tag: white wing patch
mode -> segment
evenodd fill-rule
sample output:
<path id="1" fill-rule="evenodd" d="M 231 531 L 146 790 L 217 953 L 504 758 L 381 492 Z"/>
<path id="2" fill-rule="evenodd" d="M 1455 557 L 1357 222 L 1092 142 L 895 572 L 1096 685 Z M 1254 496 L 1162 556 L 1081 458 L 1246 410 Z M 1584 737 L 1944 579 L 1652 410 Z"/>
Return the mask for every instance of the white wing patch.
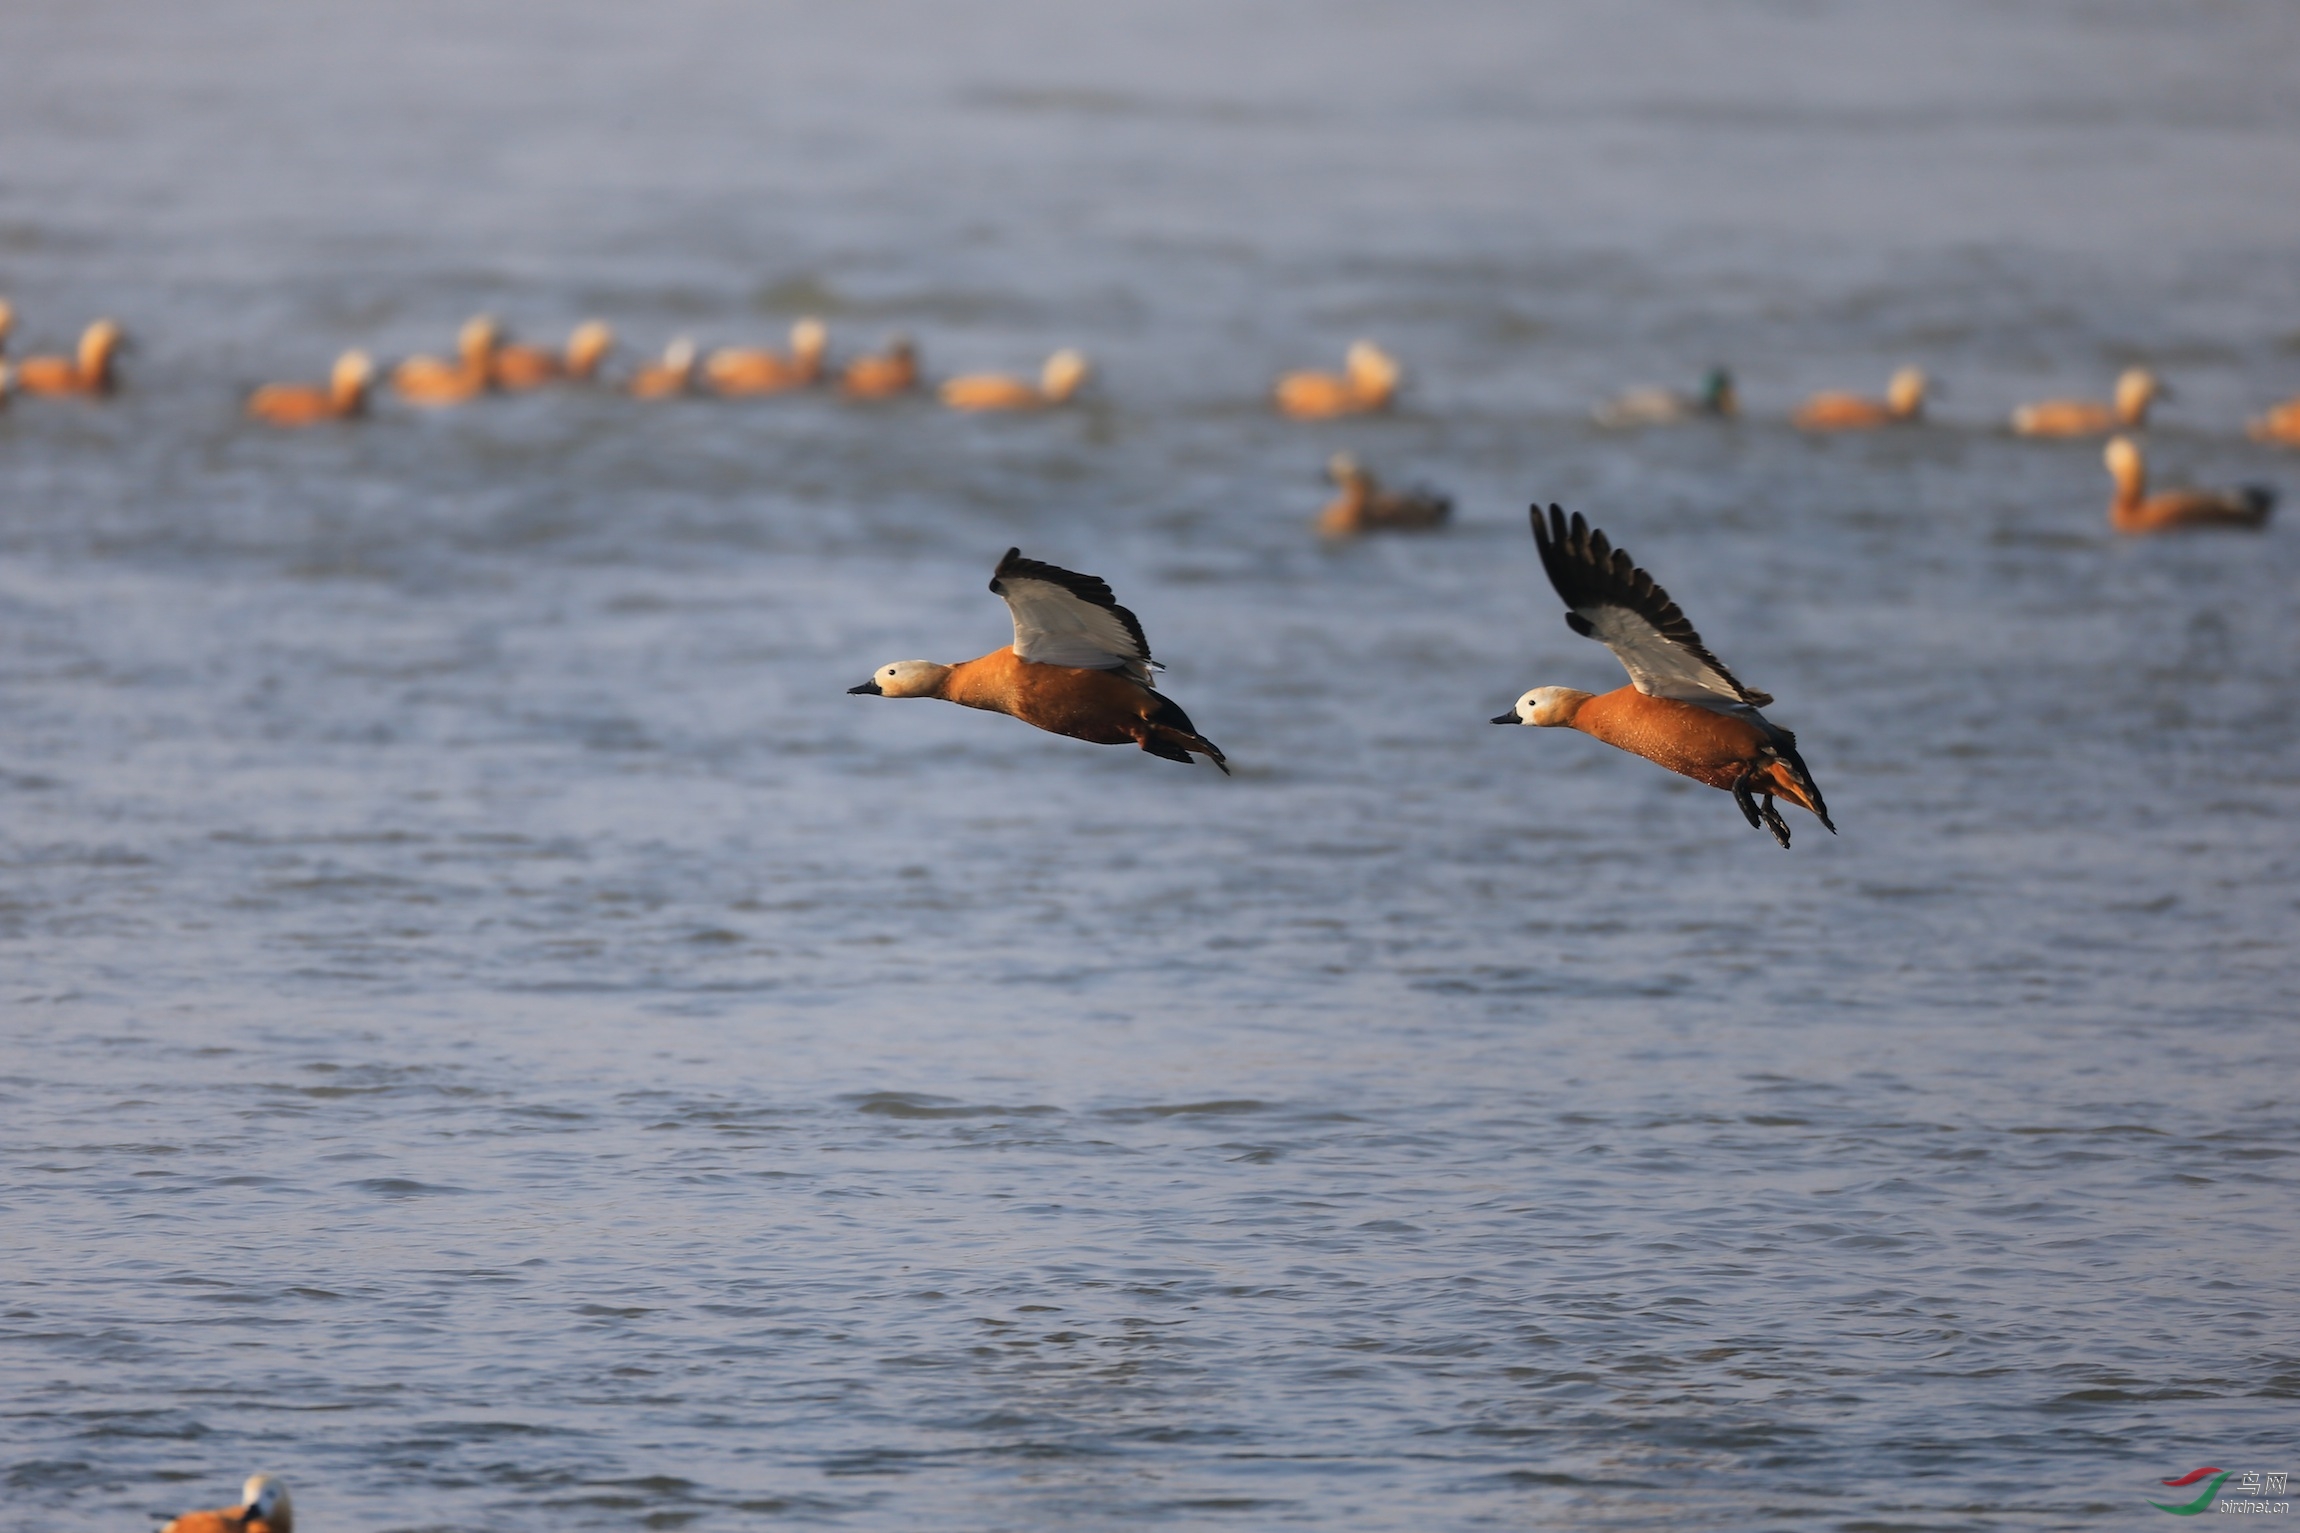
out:
<path id="1" fill-rule="evenodd" d="M 1097 669 L 1122 669 L 1137 682 L 1150 683 L 1152 662 L 1115 611 L 1085 601 L 1070 590 L 1049 580 L 1008 574 L 1000 577 L 1001 592 L 1013 617 L 1015 654 L 1023 660 L 1058 666 Z"/>
<path id="2" fill-rule="evenodd" d="M 1622 663 L 1637 691 L 1646 695 L 1727 711 L 1743 711 L 1749 706 L 1735 682 L 1670 638 L 1644 617 L 1625 607 L 1606 605 L 1575 609 L 1589 623 L 1589 635 L 1605 644 Z"/>

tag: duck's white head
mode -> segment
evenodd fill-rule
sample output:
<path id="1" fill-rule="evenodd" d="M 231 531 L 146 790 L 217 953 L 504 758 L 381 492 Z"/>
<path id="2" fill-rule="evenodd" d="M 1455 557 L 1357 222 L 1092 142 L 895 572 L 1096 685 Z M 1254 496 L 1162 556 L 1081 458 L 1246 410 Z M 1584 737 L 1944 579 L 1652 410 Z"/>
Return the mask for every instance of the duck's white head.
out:
<path id="1" fill-rule="evenodd" d="M 903 660 L 879 667 L 869 682 L 848 689 L 850 695 L 876 695 L 899 698 L 935 695 L 951 667 L 924 660 Z"/>
<path id="2" fill-rule="evenodd" d="M 570 335 L 567 350 L 569 370 L 580 377 L 588 377 L 614 345 L 614 331 L 605 321 L 587 320 L 578 325 Z"/>
<path id="3" fill-rule="evenodd" d="M 1494 724 L 1518 724 L 1535 727 L 1552 727 L 1568 725 L 1583 704 L 1590 700 L 1593 694 L 1576 689 L 1560 687 L 1538 687 L 1520 696 L 1512 712 L 1491 719 Z"/>
<path id="4" fill-rule="evenodd" d="M 2159 380 L 2148 368 L 2135 367 L 2125 370 L 2119 377 L 2115 391 L 2115 403 L 2119 412 L 2127 416 L 2139 416 L 2155 398 L 2166 392 Z"/>
<path id="5" fill-rule="evenodd" d="M 1928 388 L 1928 378 L 1923 369 L 1911 366 L 1898 369 L 1889 380 L 1887 391 L 1887 404 L 1893 412 L 1904 417 L 1914 416 L 1922 409 Z"/>
<path id="6" fill-rule="evenodd" d="M 793 324 L 788 338 L 794 356 L 803 359 L 811 357 L 819 359 L 827 349 L 828 333 L 826 325 L 818 317 L 802 317 Z"/>
<path id="7" fill-rule="evenodd" d="M 500 325 L 494 317 L 484 313 L 469 318 L 459 330 L 457 347 L 459 355 L 467 361 L 483 361 L 491 355 L 500 340 L 501 332 Z"/>
<path id="8" fill-rule="evenodd" d="M 1395 388 L 1401 377 L 1400 364 L 1379 346 L 1370 340 L 1360 339 L 1351 344 L 1345 358 L 1345 368 L 1353 383 L 1370 392 L 1386 392 Z"/>
<path id="9" fill-rule="evenodd" d="M 260 1473 L 249 1477 L 243 1486 L 242 1512 L 246 1521 L 262 1521 L 276 1533 L 292 1533 L 292 1508 L 286 1486 Z"/>
<path id="10" fill-rule="evenodd" d="M 1042 369 L 1041 390 L 1048 398 L 1057 402 L 1069 400 L 1089 376 L 1091 369 L 1087 359 L 1082 352 L 1069 347 L 1052 353 Z"/>
<path id="11" fill-rule="evenodd" d="M 2121 435 L 2110 439 L 2104 450 L 2104 461 L 2108 470 L 2120 486 L 2129 487 L 2136 493 L 2145 480 L 2145 467 L 2140 448 L 2131 438 Z"/>
<path id="12" fill-rule="evenodd" d="M 371 356 L 365 350 L 353 349 L 345 352 L 337 359 L 331 375 L 334 387 L 339 393 L 356 394 L 365 390 L 373 380 L 374 366 Z"/>

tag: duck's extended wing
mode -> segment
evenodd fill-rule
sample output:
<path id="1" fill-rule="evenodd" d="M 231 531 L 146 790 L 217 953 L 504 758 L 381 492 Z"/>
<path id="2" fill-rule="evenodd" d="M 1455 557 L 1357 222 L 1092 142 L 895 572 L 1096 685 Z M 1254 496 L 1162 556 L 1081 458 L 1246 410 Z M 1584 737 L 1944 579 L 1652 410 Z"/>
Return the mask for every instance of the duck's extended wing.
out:
<path id="1" fill-rule="evenodd" d="M 1118 604 L 1108 584 L 1099 578 L 1022 557 L 1018 548 L 1008 550 L 988 587 L 1007 602 L 1014 622 L 1014 652 L 1020 659 L 1057 666 L 1120 670 L 1146 687 L 1156 666 L 1138 620 L 1130 610 Z"/>
<path id="2" fill-rule="evenodd" d="M 1636 690 L 1647 695 L 1714 708 L 1760 707 L 1773 702 L 1771 695 L 1745 687 L 1708 649 L 1668 594 L 1622 550 L 1613 548 L 1604 534 L 1552 505 L 1546 521 L 1540 506 L 1531 507 L 1532 530 L 1545 572 L 1568 608 L 1566 622 L 1576 633 L 1602 641 L 1624 665 Z"/>

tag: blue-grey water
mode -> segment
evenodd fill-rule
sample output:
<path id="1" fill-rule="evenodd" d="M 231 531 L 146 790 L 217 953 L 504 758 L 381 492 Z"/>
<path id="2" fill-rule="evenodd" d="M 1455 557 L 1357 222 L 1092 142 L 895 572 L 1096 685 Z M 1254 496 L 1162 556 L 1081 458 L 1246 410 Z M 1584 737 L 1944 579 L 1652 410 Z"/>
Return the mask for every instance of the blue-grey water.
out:
<path id="1" fill-rule="evenodd" d="M 2300 531 L 2117 542 L 2095 443 L 2019 443 L 1995 428 L 2023 397 L 2101 392 L 2133 361 L 2173 382 L 2149 443 L 2165 477 L 2300 485 L 2300 460 L 2244 441 L 2244 414 L 2300 390 L 2300 13 L 2281 3 L 1334 5 L 163 4 L 86 0 L 0 12 L 0 279 L 24 354 L 115 313 L 136 340 L 115 402 L 0 407 L 0 1455 L 8 1529 L 147 1528 L 265 1468 L 293 1485 L 304 1532 L 486 1528 L 2142 1528 L 2189 1468 L 2298 1470 Z M 1102 371 L 1085 406 L 1043 418 L 562 392 L 286 435 L 238 419 L 247 385 L 319 373 L 342 346 L 437 351 L 480 308 L 539 338 L 599 313 L 627 343 L 766 341 L 815 311 L 847 354 L 908 329 L 938 375 L 1085 347 Z M 1586 512 L 1648 565 L 1802 745 L 1842 828 L 1779 851 L 1720 795 L 1576 735 L 1486 725 L 1530 685 L 1616 686 L 1611 657 L 1565 629 L 1522 524 L 1533 498 Z M 950 708 L 844 695 L 887 659 L 977 655 L 1007 639 L 988 571 L 1007 546 L 1109 578 L 1235 779 Z M 1443 535 L 1323 549 L 1308 530 L 1340 447 L 1460 502 Z M 1261 391 L 1364 333 L 1409 369 L 1394 417 L 1309 427 L 1272 420 Z M 1809 441 L 1779 423 L 1800 396 L 1918 362 L 1946 385 L 1930 427 Z M 1690 383 L 1732 364 L 1752 418 L 1734 427 L 1604 434 L 1586 409 L 1627 383 Z"/>

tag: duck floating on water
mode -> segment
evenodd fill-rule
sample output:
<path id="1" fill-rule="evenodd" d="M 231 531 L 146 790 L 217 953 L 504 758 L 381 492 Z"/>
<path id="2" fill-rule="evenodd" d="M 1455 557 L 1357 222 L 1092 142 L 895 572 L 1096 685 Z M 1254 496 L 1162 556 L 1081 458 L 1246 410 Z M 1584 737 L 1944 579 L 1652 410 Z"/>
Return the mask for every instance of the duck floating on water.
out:
<path id="1" fill-rule="evenodd" d="M 1599 696 L 1569 687 L 1535 687 L 1491 723 L 1572 728 L 1732 795 L 1751 827 L 1769 830 L 1783 849 L 1791 844 L 1790 828 L 1774 803 L 1776 795 L 1809 810 L 1835 834 L 1823 797 L 1797 750 L 1795 736 L 1758 712 L 1774 698 L 1744 686 L 1707 648 L 1675 603 L 1625 551 L 1612 548 L 1604 534 L 1552 504 L 1546 523 L 1540 506 L 1531 507 L 1532 530 L 1544 570 L 1567 607 L 1567 626 L 1606 645 L 1624 666 L 1633 684 Z"/>
<path id="2" fill-rule="evenodd" d="M 57 396 L 103 397 L 117 389 L 115 360 L 126 339 L 120 325 L 108 318 L 101 318 L 85 327 L 73 356 L 37 355 L 24 358 L 15 366 L 14 385 L 22 393 Z"/>
<path id="3" fill-rule="evenodd" d="M 1922 419 L 1928 386 L 1927 376 L 1921 368 L 1903 367 L 1891 376 L 1885 398 L 1880 400 L 1845 392 L 1830 391 L 1812 395 L 1791 419 L 1797 428 L 1813 431 L 1858 430 L 1916 423 Z"/>
<path id="4" fill-rule="evenodd" d="M 1615 429 L 1671 424 L 1694 420 L 1731 420 L 1738 416 L 1738 399 L 1730 370 L 1715 367 L 1706 375 L 1700 392 L 1692 394 L 1661 388 L 1633 388 L 1592 409 L 1592 419 L 1600 426 Z"/>
<path id="5" fill-rule="evenodd" d="M 2145 426 L 2148 409 L 2158 397 L 2169 397 L 2171 391 L 2148 369 L 2136 367 L 2125 370 L 2117 379 L 2113 401 L 2073 400 L 2051 400 L 2022 405 L 2012 413 L 2011 426 L 2016 435 L 2070 437 L 2138 430 Z"/>
<path id="6" fill-rule="evenodd" d="M 696 344 L 690 337 L 679 336 L 669 342 L 659 360 L 642 365 L 631 377 L 627 390 L 634 396 L 643 399 L 661 399 L 681 396 L 692 390 L 697 358 Z"/>
<path id="7" fill-rule="evenodd" d="M 1330 458 L 1326 472 L 1341 492 L 1323 510 L 1316 524 L 1321 535 L 1333 539 L 1349 538 L 1373 531 L 1427 531 L 1441 526 L 1451 517 L 1452 499 L 1438 492 L 1419 486 L 1402 491 L 1385 488 L 1373 472 L 1345 451 Z"/>
<path id="8" fill-rule="evenodd" d="M 245 1480 L 240 1506 L 184 1513 L 164 1525 L 159 1533 L 293 1533 L 293 1510 L 287 1488 L 267 1475 L 257 1473 Z"/>
<path id="9" fill-rule="evenodd" d="M 1106 581 L 1027 558 L 1010 548 L 994 573 L 989 589 L 1007 601 L 1015 632 L 1012 645 L 954 666 L 913 659 L 888 664 L 848 693 L 896 698 L 929 697 L 1011 716 L 1042 730 L 1097 744 L 1133 744 L 1160 758 L 1191 765 L 1193 752 L 1204 755 L 1228 776 L 1224 753 L 1200 734 L 1183 709 L 1151 686 L 1155 663 L 1136 615 L 1117 603 Z"/>
<path id="10" fill-rule="evenodd" d="M 891 398 L 910 392 L 918 386 L 919 374 L 916 346 L 908 336 L 897 334 L 888 339 L 884 352 L 856 357 L 847 365 L 841 380 L 842 391 L 848 398 L 870 400 Z"/>
<path id="11" fill-rule="evenodd" d="M 2271 407 L 2248 423 L 2247 432 L 2254 440 L 2280 445 L 2300 445 L 2300 395 Z"/>
<path id="12" fill-rule="evenodd" d="M 499 328 L 493 317 L 482 314 L 468 319 L 458 332 L 456 359 L 450 360 L 431 355 L 416 355 L 403 360 L 392 371 L 390 381 L 394 392 L 406 402 L 427 407 L 444 407 L 466 403 L 492 387 L 494 353 L 499 339 Z"/>
<path id="13" fill-rule="evenodd" d="M 968 412 L 1034 410 L 1068 403 L 1090 376 L 1091 368 L 1082 352 L 1067 347 L 1048 356 L 1036 385 L 1027 380 L 999 374 L 972 374 L 951 378 L 940 387 L 939 398 L 950 408 Z"/>
<path id="14" fill-rule="evenodd" d="M 253 390 L 246 403 L 246 413 L 252 418 L 273 426 L 293 428 L 352 418 L 364 413 L 374 373 L 372 360 L 364 350 L 354 349 L 345 351 L 334 364 L 329 383 L 270 383 Z"/>
<path id="15" fill-rule="evenodd" d="M 2128 437 L 2118 436 L 2107 443 L 2103 459 L 2115 483 L 2110 509 L 2110 523 L 2117 533 L 2136 535 L 2202 528 L 2263 529 L 2273 510 L 2277 494 L 2273 488 L 2256 484 L 2225 490 L 2175 487 L 2150 495 L 2147 490 L 2145 461 L 2138 445 Z"/>
<path id="16" fill-rule="evenodd" d="M 809 387 L 821 380 L 828 343 L 827 327 L 819 320 L 811 317 L 798 320 L 790 331 L 788 357 L 763 348 L 718 348 L 703 360 L 703 381 L 713 392 L 729 396 L 768 394 Z"/>
<path id="17" fill-rule="evenodd" d="M 555 354 L 545 347 L 500 340 L 489 358 L 489 381 L 493 387 L 508 392 L 528 392 L 558 382 L 591 382 L 614 343 L 614 331 L 606 322 L 594 319 L 582 322 L 573 329 L 562 353 Z"/>
<path id="18" fill-rule="evenodd" d="M 1273 403 L 1280 413 L 1292 419 L 1319 419 L 1383 411 L 1390 407 L 1402 379 L 1402 368 L 1387 352 L 1369 340 L 1359 339 L 1347 349 L 1343 374 L 1299 370 L 1282 375 L 1273 387 Z"/>

